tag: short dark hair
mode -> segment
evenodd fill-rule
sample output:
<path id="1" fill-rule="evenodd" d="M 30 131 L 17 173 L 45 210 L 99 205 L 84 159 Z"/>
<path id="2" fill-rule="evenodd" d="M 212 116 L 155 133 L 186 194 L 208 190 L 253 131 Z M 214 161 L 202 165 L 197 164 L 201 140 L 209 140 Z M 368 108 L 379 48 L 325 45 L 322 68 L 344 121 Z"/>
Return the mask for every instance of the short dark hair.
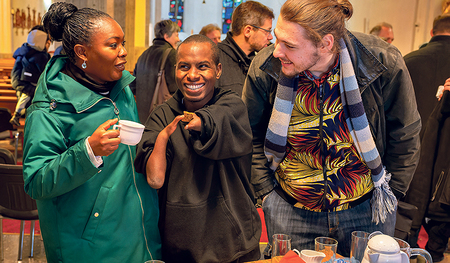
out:
<path id="1" fill-rule="evenodd" d="M 53 41 L 62 41 L 63 50 L 72 62 L 76 63 L 76 55 L 74 50 L 75 44 L 90 44 L 92 36 L 96 32 L 98 23 L 106 19 L 112 19 L 108 14 L 99 10 L 90 8 L 86 8 L 78 9 L 74 4 L 63 2 L 58 2 L 51 5 L 48 11 L 44 15 L 42 19 L 45 30 L 50 36 Z"/>
<path id="2" fill-rule="evenodd" d="M 254 1 L 246 1 L 248 2 L 241 3 L 234 11 L 232 15 L 231 32 L 234 35 L 241 35 L 243 28 L 247 25 L 263 26 L 266 19 L 274 19 L 274 15 L 272 10 L 266 6 L 258 2 Z"/>
<path id="3" fill-rule="evenodd" d="M 220 63 L 220 59 L 219 57 L 220 51 L 218 47 L 212 40 L 207 37 L 203 35 L 197 34 L 193 35 L 192 35 L 187 38 L 178 46 L 177 51 L 179 50 L 180 46 L 190 43 L 208 43 L 210 46 L 212 53 L 212 59 L 213 61 L 216 66 Z M 178 59 L 178 51 L 177 53 L 177 61 Z"/>
<path id="4" fill-rule="evenodd" d="M 215 30 L 217 30 L 221 31 L 221 28 L 219 27 L 215 24 L 208 24 L 203 27 L 199 33 L 199 34 L 207 36 L 206 35 L 209 33 Z"/>
<path id="5" fill-rule="evenodd" d="M 164 38 L 164 35 L 167 34 L 169 38 L 170 37 L 171 37 L 173 33 L 178 32 L 180 31 L 180 27 L 174 22 L 171 20 L 163 20 L 155 24 L 154 30 L 155 34 L 155 38 Z"/>
<path id="6" fill-rule="evenodd" d="M 444 33 L 450 33 L 450 13 L 447 13 L 440 15 L 434 19 L 432 32 L 433 30 L 433 35 L 436 35 Z"/>

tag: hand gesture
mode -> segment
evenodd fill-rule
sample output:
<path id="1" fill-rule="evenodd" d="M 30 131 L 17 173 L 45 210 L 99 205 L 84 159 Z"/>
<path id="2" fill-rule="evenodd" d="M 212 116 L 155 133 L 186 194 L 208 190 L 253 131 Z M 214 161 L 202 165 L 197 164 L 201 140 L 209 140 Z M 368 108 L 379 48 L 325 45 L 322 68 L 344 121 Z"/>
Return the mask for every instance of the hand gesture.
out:
<path id="1" fill-rule="evenodd" d="M 99 126 L 89 138 L 88 141 L 95 156 L 107 156 L 113 153 L 118 147 L 121 141 L 119 137 L 120 134 L 118 130 L 108 130 L 111 126 L 117 123 L 118 119 L 112 119 L 105 122 Z"/>
<path id="2" fill-rule="evenodd" d="M 201 118 L 199 117 L 195 114 L 193 114 L 193 118 L 184 128 L 187 130 L 194 130 L 200 132 L 201 130 Z"/>

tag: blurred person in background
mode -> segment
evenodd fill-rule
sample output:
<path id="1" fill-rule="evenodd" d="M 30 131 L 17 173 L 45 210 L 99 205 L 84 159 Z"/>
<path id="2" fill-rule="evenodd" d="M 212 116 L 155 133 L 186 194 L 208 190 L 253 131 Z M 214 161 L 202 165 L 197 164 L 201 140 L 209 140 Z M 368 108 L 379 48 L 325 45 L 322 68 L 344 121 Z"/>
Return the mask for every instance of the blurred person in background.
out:
<path id="1" fill-rule="evenodd" d="M 230 89 L 236 92 L 241 96 L 244 82 L 251 62 L 256 53 L 268 45 L 273 38 L 272 31 L 272 22 L 274 15 L 271 9 L 261 3 L 254 1 L 247 1 L 239 5 L 232 14 L 231 30 L 227 34 L 225 40 L 218 44 L 220 51 L 220 61 L 223 68 L 223 72 L 221 77 L 216 84 L 225 90 Z"/>
<path id="2" fill-rule="evenodd" d="M 428 118 L 438 103 L 436 96 L 438 88 L 450 75 L 450 14 L 443 14 L 436 17 L 433 22 L 433 26 L 430 32 L 431 38 L 427 45 L 404 56 L 405 63 L 410 73 L 414 86 L 418 110 L 422 120 L 423 125 L 427 123 Z M 423 135 L 424 125 L 420 134 Z"/>
<path id="3" fill-rule="evenodd" d="M 17 126 L 21 125 L 19 121 L 21 116 L 25 116 L 24 111 L 29 104 L 30 104 L 34 94 L 38 80 L 46 65 L 50 58 L 49 52 L 47 52 L 51 42 L 48 34 L 44 31 L 44 27 L 41 25 L 37 25 L 32 28 L 29 33 L 27 38 L 27 42 L 15 51 L 13 55 L 15 62 L 11 75 L 12 87 L 16 90 L 18 97 L 18 101 L 10 123 Z"/>
<path id="4" fill-rule="evenodd" d="M 450 77 L 443 83 L 444 89 L 443 93 L 438 95 L 439 100 L 427 119 L 421 139 L 421 150 L 420 160 L 409 189 L 404 199 L 409 204 L 415 205 L 418 209 L 413 219 L 410 238 L 407 241 L 411 247 L 419 247 L 417 243 L 419 232 L 422 225 L 428 236 L 425 248 L 431 255 L 433 262 L 439 262 L 445 259 L 444 253 L 447 249 L 450 236 L 450 158 L 449 150 L 450 146 Z"/>
<path id="5" fill-rule="evenodd" d="M 137 79 L 129 85 L 136 97 L 136 101 L 140 122 L 144 124 L 149 115 L 155 89 L 162 59 L 163 54 L 168 48 L 170 50 L 165 63 L 165 79 L 170 94 L 174 94 L 177 88 L 175 77 L 176 47 L 180 40 L 179 37 L 180 27 L 174 22 L 170 20 L 163 20 L 155 24 L 154 31 L 155 35 L 152 46 L 145 50 L 138 59 L 134 69 L 134 75 Z"/>
<path id="6" fill-rule="evenodd" d="M 199 34 L 204 35 L 211 39 L 213 42 L 217 44 L 221 42 L 221 28 L 214 24 L 209 24 L 205 26 L 204 26 L 199 33 Z"/>
<path id="7" fill-rule="evenodd" d="M 369 33 L 373 35 L 375 35 L 379 37 L 385 41 L 390 44 L 394 41 L 394 37 L 393 28 L 391 24 L 385 22 L 381 22 L 383 23 L 380 23 L 371 29 Z"/>

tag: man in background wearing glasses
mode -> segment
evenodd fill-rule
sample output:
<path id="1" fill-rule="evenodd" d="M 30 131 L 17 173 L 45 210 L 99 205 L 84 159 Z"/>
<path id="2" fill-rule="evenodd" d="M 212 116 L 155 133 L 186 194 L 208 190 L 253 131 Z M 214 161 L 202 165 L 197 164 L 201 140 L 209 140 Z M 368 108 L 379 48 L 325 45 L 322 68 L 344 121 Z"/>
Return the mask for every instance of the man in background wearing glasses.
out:
<path id="1" fill-rule="evenodd" d="M 231 29 L 227 34 L 226 40 L 218 44 L 220 51 L 220 59 L 223 69 L 222 75 L 216 84 L 225 90 L 230 89 L 236 92 L 241 96 L 246 75 L 251 62 L 256 53 L 268 45 L 273 38 L 272 31 L 272 21 L 274 17 L 272 10 L 258 2 L 252 1 L 248 1 L 239 5 L 233 13 L 232 18 Z"/>

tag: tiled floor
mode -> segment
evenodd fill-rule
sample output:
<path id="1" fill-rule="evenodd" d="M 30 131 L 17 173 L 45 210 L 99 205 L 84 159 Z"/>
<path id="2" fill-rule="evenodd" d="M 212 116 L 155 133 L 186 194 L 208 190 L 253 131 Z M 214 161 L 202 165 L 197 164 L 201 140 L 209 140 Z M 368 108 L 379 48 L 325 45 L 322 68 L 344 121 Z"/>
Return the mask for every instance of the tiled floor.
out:
<path id="1" fill-rule="evenodd" d="M 30 253 L 30 235 L 24 235 L 24 244 L 22 260 L 21 262 L 26 263 L 45 263 L 47 262 L 46 258 L 42 239 L 40 235 L 35 235 L 34 250 L 33 248 L 34 253 L 34 257 L 29 259 Z M 14 263 L 18 262 L 19 234 L 3 234 L 3 241 L 4 261 L 1 263 Z"/>

